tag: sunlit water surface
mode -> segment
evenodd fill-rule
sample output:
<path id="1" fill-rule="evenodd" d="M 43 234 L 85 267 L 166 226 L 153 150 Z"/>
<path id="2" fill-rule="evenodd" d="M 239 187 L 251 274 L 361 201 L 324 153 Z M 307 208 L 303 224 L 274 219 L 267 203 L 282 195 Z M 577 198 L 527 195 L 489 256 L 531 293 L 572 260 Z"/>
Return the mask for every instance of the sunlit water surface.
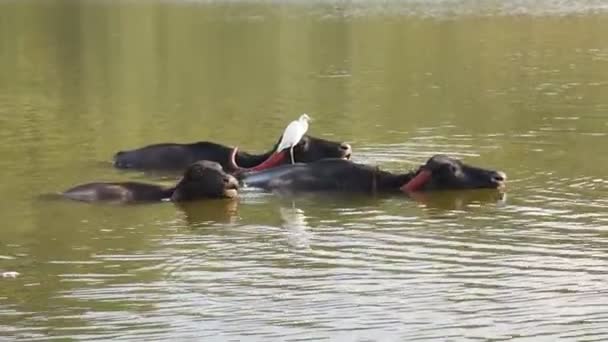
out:
<path id="1" fill-rule="evenodd" d="M 0 216 L 0 272 L 7 272 L 0 280 L 0 339 L 29 341 L 50 339 L 157 340 L 411 340 L 607 341 L 608 337 L 608 158 L 605 153 L 608 140 L 608 15 L 605 1 L 437 1 L 265 1 L 261 2 L 11 1 L 0 3 Z M 180 206 L 167 203 L 123 207 L 43 200 L 39 196 L 92 180 L 135 180 L 171 184 L 175 178 L 114 170 L 109 162 L 113 152 L 154 142 L 212 140 L 259 152 L 271 146 L 286 123 L 305 111 L 313 117 L 310 134 L 352 143 L 356 160 L 396 171 L 414 168 L 435 153 L 447 153 L 473 164 L 504 170 L 510 175 L 507 193 L 485 192 L 445 193 L 422 197 L 282 198 L 247 189 L 238 201 L 209 201 Z"/>

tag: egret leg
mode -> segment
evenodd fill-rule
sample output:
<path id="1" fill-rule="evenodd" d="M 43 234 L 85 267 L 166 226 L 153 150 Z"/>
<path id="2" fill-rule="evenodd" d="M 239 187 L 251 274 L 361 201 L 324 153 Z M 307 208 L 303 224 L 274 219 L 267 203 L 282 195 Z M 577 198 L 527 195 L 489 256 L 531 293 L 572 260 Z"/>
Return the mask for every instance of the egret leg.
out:
<path id="1" fill-rule="evenodd" d="M 293 145 L 290 149 L 291 163 L 294 164 L 295 164 L 295 162 L 293 152 Z"/>

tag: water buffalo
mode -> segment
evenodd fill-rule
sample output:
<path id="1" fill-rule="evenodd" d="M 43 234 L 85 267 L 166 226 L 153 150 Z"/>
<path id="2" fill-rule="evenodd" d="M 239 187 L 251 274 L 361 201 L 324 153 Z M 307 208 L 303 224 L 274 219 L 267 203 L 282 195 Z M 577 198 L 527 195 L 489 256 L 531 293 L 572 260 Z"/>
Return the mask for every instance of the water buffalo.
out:
<path id="1" fill-rule="evenodd" d="M 253 154 L 245 152 L 223 145 L 210 142 L 197 142 L 188 144 L 170 143 L 155 144 L 132 150 L 119 152 L 114 155 L 114 166 L 121 169 L 135 169 L 147 171 L 164 170 L 183 170 L 191 164 L 199 160 L 207 160 L 217 162 L 229 173 L 241 168 L 259 170 L 290 162 L 288 153 L 284 151 L 278 154 L 274 153 L 278 143 L 268 152 L 261 154 Z M 307 163 L 326 158 L 350 158 L 352 151 L 350 144 L 331 141 L 305 135 L 293 149 L 294 157 L 296 162 Z"/>
<path id="2" fill-rule="evenodd" d="M 61 193 L 63 197 L 74 200 L 88 202 L 103 202 L 126 203 L 149 202 L 169 200 L 177 202 L 209 198 L 231 198 L 237 196 L 238 182 L 235 177 L 224 172 L 218 163 L 209 161 L 198 161 L 188 167 L 180 181 L 173 187 L 163 187 L 158 185 L 134 182 L 98 182 L 79 185 Z"/>
<path id="3" fill-rule="evenodd" d="M 317 191 L 377 193 L 400 192 L 410 193 L 422 191 L 489 188 L 494 189 L 503 187 L 507 178 L 504 172 L 489 170 L 468 165 L 460 161 L 444 155 L 435 155 L 416 171 L 399 174 L 384 171 L 379 168 L 340 159 L 328 159 L 306 164 L 299 163 L 291 165 L 283 165 L 268 170 L 241 173 L 237 176 L 245 186 L 261 188 L 272 191 L 287 192 L 304 192 Z"/>

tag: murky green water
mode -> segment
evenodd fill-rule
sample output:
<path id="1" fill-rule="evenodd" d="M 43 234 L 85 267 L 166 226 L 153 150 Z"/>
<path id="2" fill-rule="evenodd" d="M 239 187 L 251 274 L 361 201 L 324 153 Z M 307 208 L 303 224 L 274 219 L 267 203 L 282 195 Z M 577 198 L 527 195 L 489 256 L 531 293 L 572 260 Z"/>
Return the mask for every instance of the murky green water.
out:
<path id="1" fill-rule="evenodd" d="M 0 214 L 0 272 L 17 271 L 17 278 L 0 278 L 0 340 L 62 339 L 185 340 L 446 340 L 507 339 L 536 341 L 608 339 L 608 177 L 608 37 L 608 15 L 603 1 L 446 1 L 383 2 L 233 2 L 29 1 L 0 3 Z M 355 159 L 395 170 L 413 168 L 437 151 L 458 156 L 471 163 L 505 170 L 510 177 L 506 199 L 490 193 L 441 194 L 417 201 L 400 198 L 303 198 L 290 201 L 257 192 L 246 192 L 238 202 L 213 201 L 178 207 L 168 203 L 123 207 L 39 200 L 37 196 L 91 180 L 133 180 L 173 182 L 153 175 L 113 170 L 108 162 L 115 151 L 156 142 L 210 140 L 259 151 L 271 146 L 286 123 L 303 112 L 313 115 L 311 134 L 351 142 Z"/>

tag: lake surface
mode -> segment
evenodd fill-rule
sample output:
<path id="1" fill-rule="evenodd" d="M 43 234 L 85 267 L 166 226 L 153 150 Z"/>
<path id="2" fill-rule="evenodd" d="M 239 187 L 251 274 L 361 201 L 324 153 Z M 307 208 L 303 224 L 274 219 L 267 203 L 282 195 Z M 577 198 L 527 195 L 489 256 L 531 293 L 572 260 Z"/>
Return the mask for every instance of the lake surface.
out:
<path id="1" fill-rule="evenodd" d="M 0 203 L 0 272 L 18 272 L 18 276 L 0 278 L 0 340 L 195 340 L 299 341 L 303 340 L 380 341 L 430 340 L 608 341 L 608 62 L 608 6 L 605 1 L 325 1 L 184 1 L 44 1 L 0 1 L 0 192 L 5 199 Z M 435 153 L 447 153 L 475 165 L 504 170 L 509 178 L 506 194 L 485 191 L 438 194 L 414 200 L 403 197 L 331 198 L 310 196 L 288 199 L 246 190 L 238 201 L 206 201 L 179 207 L 170 203 L 122 207 L 42 200 L 39 196 L 92 180 L 133 180 L 172 184 L 173 177 L 114 170 L 109 162 L 116 151 L 164 141 L 216 141 L 258 152 L 271 147 L 286 124 L 304 111 L 313 117 L 310 134 L 352 143 L 355 160 L 391 170 L 413 169 Z"/>

